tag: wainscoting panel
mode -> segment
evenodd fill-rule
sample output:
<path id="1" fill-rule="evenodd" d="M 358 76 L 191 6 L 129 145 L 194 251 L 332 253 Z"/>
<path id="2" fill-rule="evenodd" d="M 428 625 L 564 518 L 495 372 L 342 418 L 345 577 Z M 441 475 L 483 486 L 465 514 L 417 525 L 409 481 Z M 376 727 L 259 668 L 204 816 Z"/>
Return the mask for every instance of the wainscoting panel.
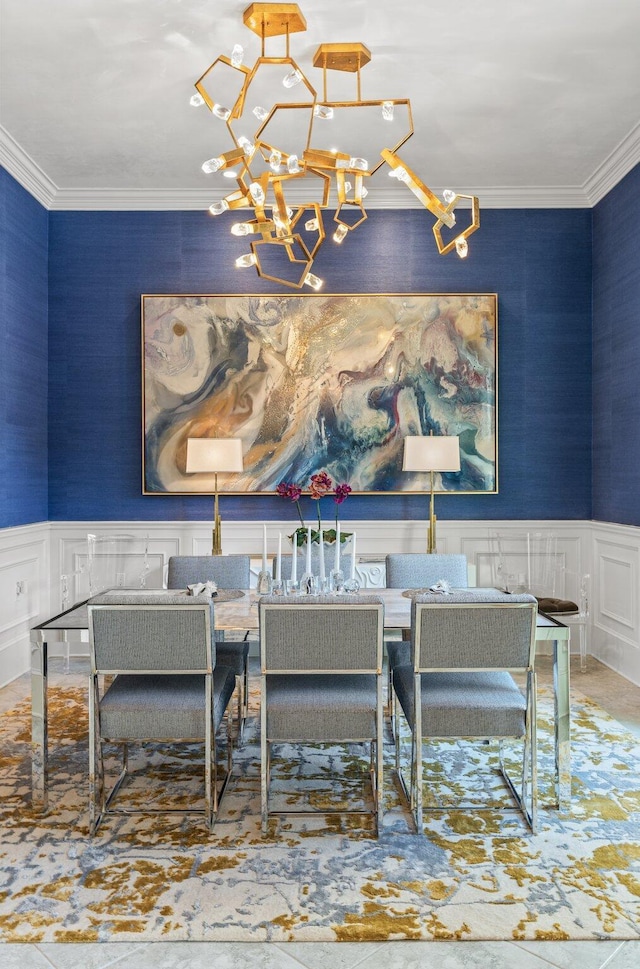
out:
<path id="1" fill-rule="evenodd" d="M 601 661 L 636 683 L 640 685 L 640 631 L 639 610 L 640 588 L 640 528 L 604 523 L 592 523 L 591 530 L 592 539 L 593 575 L 591 650 Z"/>
<path id="2" fill-rule="evenodd" d="M 0 530 L 0 686 L 3 686 L 23 673 L 30 666 L 29 629 L 48 614 L 51 607 L 49 593 L 49 526 L 45 522 L 32 525 L 14 527 Z"/>

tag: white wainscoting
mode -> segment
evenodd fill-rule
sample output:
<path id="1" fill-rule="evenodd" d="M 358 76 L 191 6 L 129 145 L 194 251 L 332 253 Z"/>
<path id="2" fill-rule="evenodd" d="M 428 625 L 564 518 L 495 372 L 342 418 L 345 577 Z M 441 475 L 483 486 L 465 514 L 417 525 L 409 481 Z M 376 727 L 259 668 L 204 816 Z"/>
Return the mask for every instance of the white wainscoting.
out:
<path id="1" fill-rule="evenodd" d="M 640 686 L 640 623 L 639 619 L 640 577 L 640 528 L 614 524 L 593 522 L 590 529 L 592 546 L 591 554 L 593 566 L 590 651 L 608 666 Z"/>
<path id="2" fill-rule="evenodd" d="M 0 686 L 29 669 L 28 628 L 61 608 L 61 576 L 71 576 L 70 598 L 79 599 L 87 594 L 86 535 L 126 533 L 148 538 L 150 572 L 147 587 L 162 587 L 169 556 L 176 554 L 210 554 L 212 529 L 208 522 L 88 522 L 44 523 L 0 530 Z M 531 530 L 552 530 L 558 537 L 558 548 L 568 572 L 567 587 L 556 592 L 575 599 L 577 591 L 571 587 L 571 574 L 591 573 L 591 627 L 588 632 L 588 652 L 640 685 L 640 528 L 589 521 L 442 521 L 438 523 L 438 550 L 443 553 L 464 553 L 476 573 L 477 586 L 494 583 L 496 551 L 490 536 L 498 530 L 504 535 Z M 426 549 L 426 523 L 422 521 L 344 521 L 342 530 L 357 531 L 358 578 L 369 587 L 380 587 L 384 582 L 384 553 L 389 552 L 420 552 Z M 250 554 L 259 569 L 262 533 L 261 522 L 223 522 L 223 551 Z M 268 553 L 273 556 L 277 548 L 278 532 L 288 536 L 295 525 L 294 520 L 268 522 Z"/>
<path id="3" fill-rule="evenodd" d="M 0 529 L 0 686 L 3 686 L 26 671 L 30 665 L 29 629 L 49 614 L 52 607 L 50 599 L 49 530 L 48 522 L 31 525 Z"/>

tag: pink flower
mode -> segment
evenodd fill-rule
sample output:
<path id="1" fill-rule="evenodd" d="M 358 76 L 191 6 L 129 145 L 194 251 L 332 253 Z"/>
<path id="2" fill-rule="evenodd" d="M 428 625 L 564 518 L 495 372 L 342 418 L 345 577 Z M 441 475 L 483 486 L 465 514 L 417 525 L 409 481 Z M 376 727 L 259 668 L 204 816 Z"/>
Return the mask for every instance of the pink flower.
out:
<path id="1" fill-rule="evenodd" d="M 311 476 L 309 489 L 311 497 L 316 500 L 320 499 L 330 492 L 332 485 L 332 481 L 326 472 L 322 471 Z"/>
<path id="2" fill-rule="evenodd" d="M 276 488 L 276 492 L 278 496 L 285 498 L 296 504 L 299 517 L 302 525 L 304 525 L 304 521 L 302 516 L 302 512 L 300 507 L 299 500 L 302 494 L 302 489 L 296 484 L 292 483 L 282 482 Z"/>
<path id="3" fill-rule="evenodd" d="M 302 493 L 302 489 L 296 484 L 283 482 L 276 487 L 276 492 L 279 496 L 292 501 L 298 501 Z"/>
<path id="4" fill-rule="evenodd" d="M 344 501 L 352 491 L 352 489 L 348 484 L 344 483 L 343 484 L 337 485 L 334 490 L 334 502 L 338 505 L 344 502 Z"/>

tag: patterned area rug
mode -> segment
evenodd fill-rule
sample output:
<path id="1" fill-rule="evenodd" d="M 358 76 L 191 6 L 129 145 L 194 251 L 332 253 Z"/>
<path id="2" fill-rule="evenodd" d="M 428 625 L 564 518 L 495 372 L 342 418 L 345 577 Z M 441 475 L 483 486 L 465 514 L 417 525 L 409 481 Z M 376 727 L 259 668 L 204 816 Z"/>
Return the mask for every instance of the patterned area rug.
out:
<path id="1" fill-rule="evenodd" d="M 259 822 L 259 750 L 255 712 L 245 747 L 236 754 L 234 775 L 212 837 L 198 818 L 110 817 L 93 840 L 87 830 L 87 711 L 83 691 L 56 689 L 52 699 L 50 813 L 43 819 L 32 816 L 29 805 L 29 701 L 1 717 L 0 768 L 0 937 L 7 941 L 231 941 L 438 939 L 500 940 L 529 939 L 634 939 L 640 937 L 640 753 L 636 739 L 586 697 L 573 695 L 573 800 L 571 812 L 562 816 L 549 807 L 552 762 L 550 697 L 540 703 L 541 818 L 539 834 L 532 838 L 517 815 L 446 811 L 427 817 L 424 837 L 414 836 L 392 773 L 393 746 L 386 746 L 385 821 L 378 842 L 362 819 L 282 819 L 263 838 Z M 291 806 L 334 807 L 360 797 L 366 761 L 356 748 L 280 749 L 274 763 L 276 796 Z M 154 748 L 134 754 L 132 767 L 146 768 L 121 794 L 132 803 L 162 806 L 168 793 L 196 806 L 200 795 L 200 750 L 194 745 L 179 757 Z M 492 772 L 492 750 L 443 742 L 432 749 L 426 795 L 455 799 Z M 478 789 L 478 797 L 490 796 L 493 782 Z"/>

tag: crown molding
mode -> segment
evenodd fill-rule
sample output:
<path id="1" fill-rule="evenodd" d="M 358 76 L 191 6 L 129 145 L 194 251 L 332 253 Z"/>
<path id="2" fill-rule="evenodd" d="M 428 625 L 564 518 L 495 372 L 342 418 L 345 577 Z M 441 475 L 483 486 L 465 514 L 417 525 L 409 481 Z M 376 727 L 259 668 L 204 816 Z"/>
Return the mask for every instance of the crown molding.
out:
<path id="1" fill-rule="evenodd" d="M 59 189 L 50 207 L 53 211 L 89 211 L 93 210 L 110 211 L 172 211 L 207 210 L 213 200 L 211 190 L 191 189 L 145 189 L 77 188 L 75 189 Z"/>
<path id="2" fill-rule="evenodd" d="M 0 163 L 11 176 L 39 202 L 47 209 L 51 209 L 59 189 L 55 184 L 26 152 L 22 148 L 2 125 L 0 125 Z"/>
<path id="3" fill-rule="evenodd" d="M 0 164 L 49 211 L 205 211 L 211 203 L 211 191 L 203 189 L 160 189 L 62 188 L 56 185 L 0 124 Z M 585 182 L 579 186 L 465 186 L 464 191 L 478 196 L 482 208 L 592 208 L 640 161 L 640 123 L 638 123 Z M 366 209 L 423 209 L 422 205 L 409 189 L 399 185 L 372 186 L 366 201 Z M 305 201 L 302 187 L 289 186 L 287 198 L 293 205 Z M 435 186 L 431 189 L 440 196 L 444 188 Z"/>
<path id="4" fill-rule="evenodd" d="M 589 200 L 589 204 L 592 208 L 640 162 L 640 121 L 638 123 L 585 182 L 583 188 Z"/>
<path id="5" fill-rule="evenodd" d="M 211 191 L 166 189 L 59 189 L 48 207 L 56 211 L 87 211 L 91 210 L 114 211 L 146 211 L 155 210 L 206 211 L 212 200 Z M 479 196 L 481 208 L 581 208 L 590 207 L 589 199 L 582 188 L 567 186 L 511 187 L 471 188 L 468 192 Z M 415 209 L 424 211 L 424 207 L 411 191 L 400 186 L 385 188 L 372 186 L 366 199 L 366 210 L 384 209 L 403 210 Z M 308 196 L 301 187 L 289 186 L 286 200 L 293 206 L 308 201 Z M 441 195 L 444 188 L 432 187 L 435 194 Z"/>

